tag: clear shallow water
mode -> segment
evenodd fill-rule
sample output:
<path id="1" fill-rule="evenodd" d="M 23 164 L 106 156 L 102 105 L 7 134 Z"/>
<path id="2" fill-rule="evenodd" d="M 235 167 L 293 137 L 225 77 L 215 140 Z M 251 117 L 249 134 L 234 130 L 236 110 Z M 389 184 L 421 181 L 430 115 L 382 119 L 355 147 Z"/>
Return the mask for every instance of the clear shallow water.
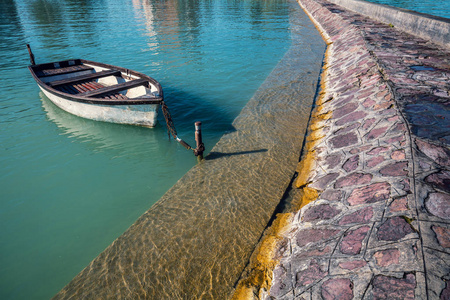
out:
<path id="1" fill-rule="evenodd" d="M 429 0 L 425 1 L 421 0 L 368 0 L 371 2 L 380 4 L 384 4 L 392 6 L 411 10 L 432 15 L 446 18 L 450 18 L 450 1 L 446 0 L 435 0 L 431 1 Z"/>
<path id="2" fill-rule="evenodd" d="M 291 28 L 291 47 L 234 120 L 232 124 L 234 130 L 223 135 L 202 162 L 191 169 L 153 206 L 55 296 L 55 299 L 92 299 L 229 299 L 235 285 L 249 261 L 250 256 L 291 181 L 297 165 L 301 148 L 318 83 L 326 45 L 310 20 L 295 1 L 289 1 L 289 20 Z"/>
<path id="3" fill-rule="evenodd" d="M 57 108 L 39 92 L 27 69 L 28 57 L 25 44 L 30 43 L 38 63 L 69 58 L 84 58 L 126 67 L 152 76 L 162 84 L 179 136 L 193 145 L 193 122 L 203 120 L 203 139 L 209 150 L 223 134 L 232 130 L 232 122 L 290 46 L 290 28 L 287 4 L 283 1 L 138 1 L 82 1 L 46 0 L 20 1 L 1 2 L 2 18 L 0 22 L 0 68 L 9 75 L 3 78 L 0 90 L 0 248 L 0 299 L 47 299 L 59 290 L 163 195 L 196 161 L 192 153 L 168 138 L 162 117 L 158 127 L 150 129 L 89 121 L 71 115 Z"/>

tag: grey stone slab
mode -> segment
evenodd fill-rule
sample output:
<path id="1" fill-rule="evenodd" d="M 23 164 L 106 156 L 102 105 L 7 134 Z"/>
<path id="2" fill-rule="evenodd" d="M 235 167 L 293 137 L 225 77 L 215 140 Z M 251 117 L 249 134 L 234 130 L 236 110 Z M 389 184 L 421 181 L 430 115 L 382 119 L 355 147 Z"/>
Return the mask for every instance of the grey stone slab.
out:
<path id="1" fill-rule="evenodd" d="M 419 180 L 416 180 L 416 198 L 414 202 L 411 201 L 411 206 L 416 205 L 418 212 L 418 220 L 432 222 L 437 222 L 439 223 L 444 222 L 448 222 L 449 220 L 440 216 L 442 216 L 438 209 L 436 205 L 431 201 L 430 203 L 430 195 L 441 192 L 437 191 L 431 186 Z M 445 208 L 445 201 L 443 205 Z"/>
<path id="2" fill-rule="evenodd" d="M 430 249 L 434 249 L 437 251 L 444 252 L 450 255 L 450 223 L 442 223 L 426 221 L 420 221 L 421 238 L 422 238 L 424 246 Z"/>
<path id="3" fill-rule="evenodd" d="M 433 249 L 425 248 L 424 250 L 424 254 L 426 266 L 426 273 L 428 288 L 428 292 L 431 299 L 440 297 L 443 290 L 446 286 L 446 282 L 450 281 L 450 254 L 437 251 Z"/>

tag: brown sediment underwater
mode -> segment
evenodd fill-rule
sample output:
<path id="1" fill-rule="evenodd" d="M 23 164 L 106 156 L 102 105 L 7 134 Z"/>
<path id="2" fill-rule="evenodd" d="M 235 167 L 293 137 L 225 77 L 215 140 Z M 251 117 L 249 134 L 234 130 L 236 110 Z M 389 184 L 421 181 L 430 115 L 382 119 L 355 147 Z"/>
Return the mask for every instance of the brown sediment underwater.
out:
<path id="1" fill-rule="evenodd" d="M 193 168 L 170 189 L 160 200 L 143 215 L 121 236 L 94 260 L 63 289 L 56 295 L 54 299 L 83 298 L 118 298 L 181 299 L 192 298 L 225 299 L 230 297 L 238 280 L 269 221 L 290 183 L 296 167 L 318 81 L 325 45 L 320 36 L 295 2 L 293 1 L 290 20 L 294 29 L 292 36 L 293 42 L 291 47 L 232 124 L 235 129 L 224 135 L 202 162 Z M 270 249 L 276 238 L 267 242 L 264 248 Z M 259 258 L 264 262 L 266 254 Z"/>
<path id="2" fill-rule="evenodd" d="M 312 172 L 316 166 L 316 154 L 315 145 L 321 141 L 325 136 L 321 131 L 324 125 L 322 121 L 332 118 L 332 111 L 323 112 L 321 104 L 325 102 L 326 92 L 326 79 L 327 53 L 325 56 L 325 62 L 320 82 L 321 90 L 315 106 L 311 113 L 310 121 L 308 125 L 306 140 L 302 152 L 301 158 L 296 168 L 295 180 L 293 180 L 292 187 L 298 190 L 290 201 L 289 212 L 281 213 L 277 214 L 275 219 L 271 225 L 266 230 L 250 260 L 249 264 L 243 274 L 237 286 L 232 298 L 233 300 L 262 299 L 268 292 L 272 284 L 272 275 L 274 268 L 278 263 L 279 257 L 277 252 L 284 247 L 288 247 L 288 245 L 283 245 L 286 241 L 284 234 L 289 232 L 292 223 L 294 218 L 294 213 L 306 205 L 318 199 L 319 191 L 313 188 L 308 186 Z"/>

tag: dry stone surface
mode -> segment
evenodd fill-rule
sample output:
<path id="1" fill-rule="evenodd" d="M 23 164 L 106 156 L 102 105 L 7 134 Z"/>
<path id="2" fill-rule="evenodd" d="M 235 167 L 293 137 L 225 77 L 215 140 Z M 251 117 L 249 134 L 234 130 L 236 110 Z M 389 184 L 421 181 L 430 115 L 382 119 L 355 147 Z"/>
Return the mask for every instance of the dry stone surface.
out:
<path id="1" fill-rule="evenodd" d="M 312 165 L 309 175 L 297 178 L 295 188 L 314 190 L 318 196 L 316 200 L 301 207 L 284 235 L 292 246 L 281 257 L 273 273 L 272 288 L 263 294 L 265 299 L 450 299 L 450 80 L 450 54 L 449 50 L 323 0 L 299 0 L 300 5 L 309 15 L 328 43 L 327 55 L 322 78 L 322 91 L 311 118 L 308 138 L 301 157 L 313 161 L 308 164 L 302 161 L 297 170 L 301 173 L 304 166 Z"/>

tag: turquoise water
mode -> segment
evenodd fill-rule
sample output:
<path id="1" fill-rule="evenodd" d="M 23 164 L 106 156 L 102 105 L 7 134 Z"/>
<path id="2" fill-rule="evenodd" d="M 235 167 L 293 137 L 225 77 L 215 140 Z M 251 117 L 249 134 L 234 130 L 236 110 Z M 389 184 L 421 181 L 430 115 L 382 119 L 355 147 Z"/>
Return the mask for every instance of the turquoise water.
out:
<path id="1" fill-rule="evenodd" d="M 421 0 L 368 0 L 371 2 L 380 4 L 384 4 L 392 6 L 411 10 L 432 15 L 446 18 L 450 18 L 450 0 L 432 0 L 434 1 L 426 0 L 427 1 Z"/>
<path id="2" fill-rule="evenodd" d="M 284 0 L 252 1 L 174 1 L 129 0 L 121 1 L 18 0 L 1 2 L 2 18 L 0 22 L 0 67 L 4 74 L 0 90 L 0 242 L 0 299 L 47 299 L 57 292 L 126 229 L 196 163 L 195 157 L 174 141 L 169 141 L 163 119 L 159 117 L 159 126 L 151 129 L 89 121 L 71 115 L 55 107 L 38 89 L 27 70 L 28 56 L 25 44 L 30 43 L 38 63 L 69 58 L 84 58 L 129 68 L 152 76 L 162 84 L 179 136 L 194 145 L 194 121 L 203 121 L 203 138 L 208 152 L 224 133 L 233 130 L 231 123 L 290 46 L 289 5 Z"/>

